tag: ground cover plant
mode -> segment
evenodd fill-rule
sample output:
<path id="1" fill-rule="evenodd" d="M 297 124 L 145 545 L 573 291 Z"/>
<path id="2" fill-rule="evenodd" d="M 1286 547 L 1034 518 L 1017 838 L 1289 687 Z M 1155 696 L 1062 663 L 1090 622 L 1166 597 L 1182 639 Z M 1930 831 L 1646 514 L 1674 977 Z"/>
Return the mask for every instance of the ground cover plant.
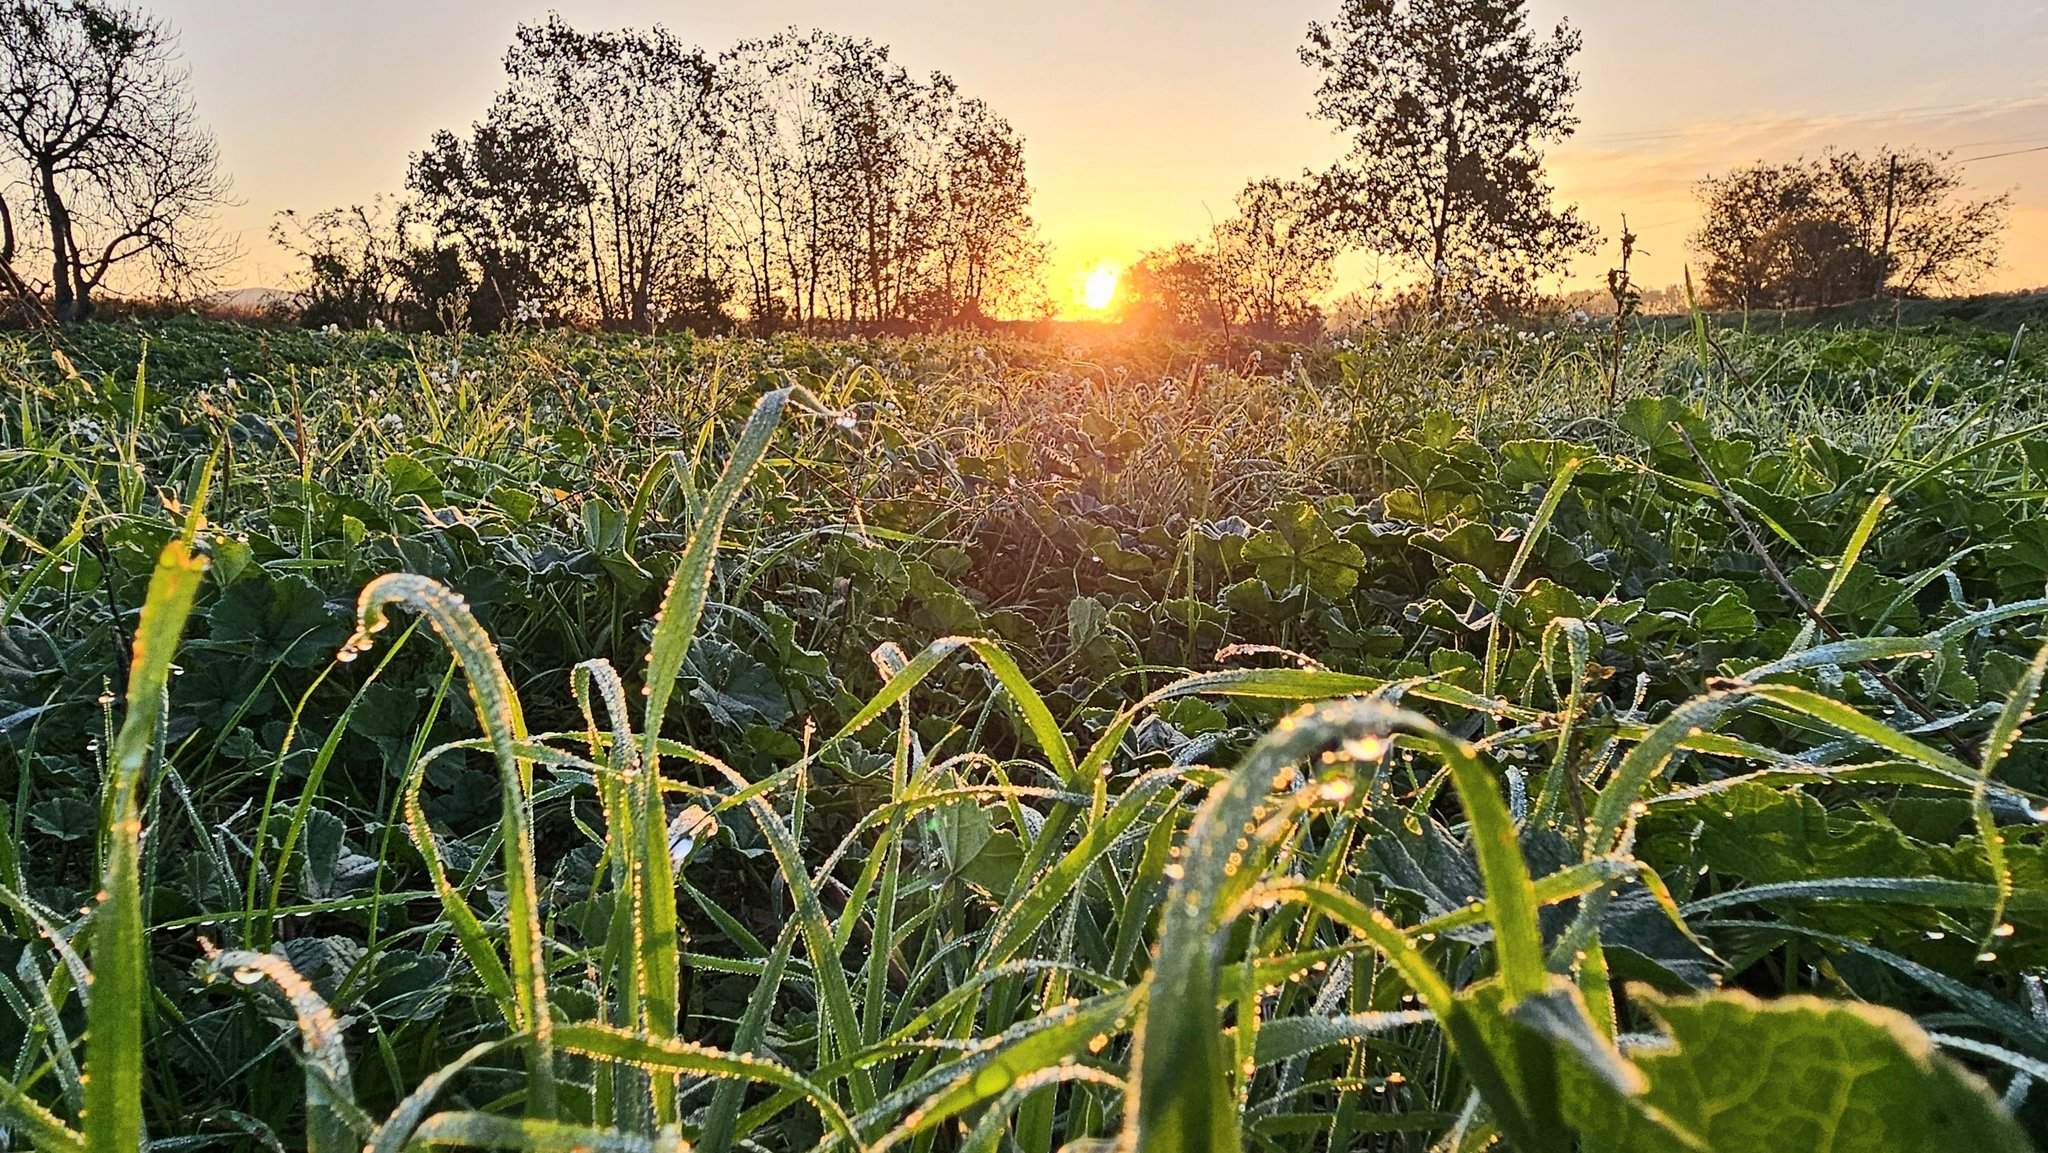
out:
<path id="1" fill-rule="evenodd" d="M 0 1110 L 13 1140 L 46 1149 L 1581 1149 L 2030 1149 L 2048 1069 L 2048 767 L 2035 718 L 2048 664 L 2042 339 L 1961 325 L 1752 333 L 1705 317 L 1633 339 L 1616 367 L 1608 331 L 1436 328 L 1295 347 L 1049 346 L 965 337 L 848 341 L 534 334 L 465 339 L 270 331 L 187 321 L 95 326 L 0 344 L 0 1056 Z"/>

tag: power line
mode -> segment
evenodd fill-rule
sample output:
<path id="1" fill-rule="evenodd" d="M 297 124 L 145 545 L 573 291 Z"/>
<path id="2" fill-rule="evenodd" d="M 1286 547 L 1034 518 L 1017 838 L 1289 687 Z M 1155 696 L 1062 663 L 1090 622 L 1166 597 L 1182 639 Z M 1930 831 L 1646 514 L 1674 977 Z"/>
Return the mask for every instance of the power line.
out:
<path id="1" fill-rule="evenodd" d="M 1967 158 L 1957 162 L 1959 164 L 1968 164 L 1983 161 L 2044 152 L 2048 152 L 2048 144 L 2033 147 L 1989 154 Z"/>
<path id="2" fill-rule="evenodd" d="M 1990 139 L 1982 139 L 1957 142 L 1952 147 L 1959 150 L 1976 148 L 2007 147 L 2014 147 L 2048 142 L 2048 134 L 2032 133 L 2027 135 Z"/>

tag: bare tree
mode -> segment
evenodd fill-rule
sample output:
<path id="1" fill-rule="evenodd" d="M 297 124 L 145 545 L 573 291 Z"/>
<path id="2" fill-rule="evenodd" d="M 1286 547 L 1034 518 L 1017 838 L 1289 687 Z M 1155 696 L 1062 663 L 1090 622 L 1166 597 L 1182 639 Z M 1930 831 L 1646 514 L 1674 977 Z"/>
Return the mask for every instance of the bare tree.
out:
<path id="1" fill-rule="evenodd" d="M 1036 240 L 1022 138 L 983 102 L 964 96 L 943 73 L 920 79 L 890 61 L 887 48 L 868 40 L 792 30 L 768 39 L 743 43 L 718 60 L 722 218 L 732 260 L 751 286 L 750 310 L 758 326 L 773 326 L 785 316 L 806 325 L 823 318 L 868 323 L 934 325 L 976 321 L 994 308 L 1030 312 L 1042 305 L 1043 246 Z"/>
<path id="2" fill-rule="evenodd" d="M 14 299 L 15 305 L 23 314 L 39 323 L 47 323 L 49 318 L 43 309 L 39 294 L 15 269 L 14 260 L 20 250 L 19 237 L 7 195 L 14 189 L 0 184 L 0 286 Z"/>
<path id="3" fill-rule="evenodd" d="M 1315 301 L 1328 291 L 1334 279 L 1333 265 L 1338 251 L 1338 238 L 1317 206 L 1313 189 L 1301 182 L 1265 178 L 1251 182 L 1237 197 L 1237 214 L 1217 228 L 1216 245 L 1222 275 L 1241 321 L 1253 331 L 1272 334 L 1301 329 L 1320 320 Z"/>
<path id="4" fill-rule="evenodd" d="M 1948 154 L 1885 148 L 1869 158 L 1857 152 L 1829 152 L 1823 159 L 1834 213 L 1853 234 L 1858 248 L 1870 254 L 1867 284 L 1872 295 L 1909 296 L 1964 286 L 1994 268 L 2011 200 L 2008 194 L 1973 200 L 1966 195 L 1961 171 Z"/>
<path id="5" fill-rule="evenodd" d="M 888 51 L 872 42 L 820 31 L 791 29 L 768 38 L 743 42 L 720 57 L 717 75 L 728 228 L 736 259 L 752 281 L 754 323 L 773 325 L 781 314 L 806 327 L 829 316 L 847 317 L 844 294 L 833 290 L 850 282 L 848 245 L 852 244 L 847 204 L 852 192 L 844 179 L 843 156 L 834 149 L 847 130 L 837 119 L 851 104 L 839 96 L 845 77 L 874 72 Z"/>
<path id="6" fill-rule="evenodd" d="M 589 191 L 582 212 L 587 268 L 600 323 L 643 329 L 657 326 L 665 316 L 701 306 L 706 281 L 717 277 L 711 238 L 710 173 L 716 151 L 712 113 L 712 62 L 663 30 L 584 33 L 553 15 L 543 24 L 521 26 L 505 64 L 512 83 L 502 99 L 525 120 L 551 126 Z"/>
<path id="7" fill-rule="evenodd" d="M 827 114 L 827 154 L 832 183 L 827 228 L 847 320 L 880 322 L 893 318 L 896 285 L 891 275 L 908 218 L 907 180 L 912 152 L 910 106 L 923 95 L 907 72 L 889 61 L 887 51 L 867 41 L 829 41 L 828 85 L 822 92 Z"/>
<path id="8" fill-rule="evenodd" d="M 0 154 L 30 188 L 29 208 L 43 227 L 53 313 L 60 322 L 89 317 L 97 293 L 117 271 L 128 280 L 139 267 L 158 289 L 193 288 L 231 255 L 206 219 L 230 194 L 214 139 L 198 120 L 174 33 L 166 23 L 129 6 L 104 0 L 0 0 Z"/>

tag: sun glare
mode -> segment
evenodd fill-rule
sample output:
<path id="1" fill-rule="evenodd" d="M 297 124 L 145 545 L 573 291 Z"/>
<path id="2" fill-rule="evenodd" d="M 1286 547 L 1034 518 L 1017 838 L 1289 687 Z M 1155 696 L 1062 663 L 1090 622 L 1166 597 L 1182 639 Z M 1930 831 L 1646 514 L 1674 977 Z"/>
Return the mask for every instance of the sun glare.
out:
<path id="1" fill-rule="evenodd" d="M 1104 263 L 1096 267 L 1087 274 L 1083 287 L 1082 299 L 1087 308 L 1093 311 L 1104 311 L 1114 301 L 1120 278 L 1120 270 Z"/>

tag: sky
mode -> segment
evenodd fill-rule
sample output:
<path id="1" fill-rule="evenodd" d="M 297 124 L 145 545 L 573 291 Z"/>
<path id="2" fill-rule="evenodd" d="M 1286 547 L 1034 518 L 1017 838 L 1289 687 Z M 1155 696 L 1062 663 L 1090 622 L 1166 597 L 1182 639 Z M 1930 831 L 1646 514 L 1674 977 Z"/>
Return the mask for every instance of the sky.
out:
<path id="1" fill-rule="evenodd" d="M 1345 143 L 1311 114 L 1316 77 L 1296 56 L 1309 22 L 1334 16 L 1338 0 L 1032 0 L 1028 2 L 751 0 L 744 4 L 582 0 L 145 0 L 180 29 L 200 110 L 215 129 L 240 202 L 221 222 L 241 238 L 241 256 L 224 277 L 233 287 L 285 286 L 294 269 L 266 235 L 278 210 L 315 211 L 399 191 L 409 156 L 438 128 L 463 128 L 480 117 L 502 82 L 501 60 L 516 25 L 556 10 L 583 28 L 662 25 L 711 51 L 791 24 L 875 37 L 912 71 L 944 70 L 1007 117 L 1025 137 L 1041 234 L 1051 245 L 1054 298 L 1074 309 L 1089 271 L 1204 232 L 1247 180 L 1328 165 Z M 1699 178 L 1738 164 L 1883 144 L 1952 150 L 1981 194 L 2011 192 L 2015 202 L 2003 265 L 1982 288 L 2048 286 L 2048 150 L 1973 160 L 2048 145 L 2048 3 L 1983 0 L 1530 0 L 1540 26 L 1567 19 L 1584 35 L 1579 135 L 1550 154 L 1554 184 L 1613 240 L 1624 212 L 1638 235 L 1637 282 L 1659 288 L 1680 279 L 1697 213 L 1691 190 Z M 1340 263 L 1340 291 L 1362 287 L 1383 270 L 1357 255 Z M 1612 247 L 1577 266 L 1568 288 L 1592 285 L 1613 257 Z"/>

